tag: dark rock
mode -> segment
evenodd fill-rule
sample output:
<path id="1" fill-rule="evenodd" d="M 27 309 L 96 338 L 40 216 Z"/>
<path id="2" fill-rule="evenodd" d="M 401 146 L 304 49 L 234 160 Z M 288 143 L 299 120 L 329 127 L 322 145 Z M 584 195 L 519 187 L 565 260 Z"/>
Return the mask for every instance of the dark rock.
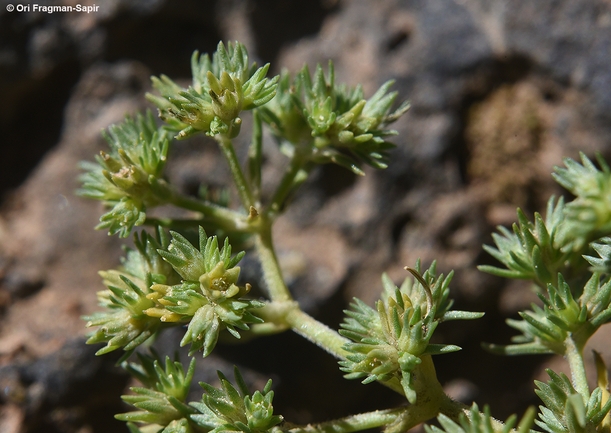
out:
<path id="1" fill-rule="evenodd" d="M 0 384 L 2 384 L 2 399 L 4 403 L 11 403 L 20 407 L 24 413 L 24 423 L 21 432 L 35 432 L 76 431 L 78 427 L 87 425 L 95 431 L 102 431 L 99 426 L 93 427 L 91 423 L 102 422 L 109 428 L 113 423 L 109 421 L 114 413 L 122 407 L 117 399 L 127 383 L 128 375 L 116 365 L 119 354 L 102 357 L 95 357 L 97 347 L 85 345 L 83 338 L 70 341 L 57 351 L 47 356 L 25 363 L 13 364 L 0 368 Z M 117 428 L 122 426 L 117 422 Z"/>

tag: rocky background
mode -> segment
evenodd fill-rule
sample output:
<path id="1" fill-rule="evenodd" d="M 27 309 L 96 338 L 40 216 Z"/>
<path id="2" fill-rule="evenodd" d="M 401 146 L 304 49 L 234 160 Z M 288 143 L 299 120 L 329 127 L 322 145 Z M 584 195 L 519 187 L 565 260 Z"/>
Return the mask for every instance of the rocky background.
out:
<path id="1" fill-rule="evenodd" d="M 105 146 L 99 131 L 127 115 L 148 108 L 142 94 L 150 89 L 149 76 L 163 73 L 177 79 L 188 78 L 191 51 L 213 52 L 219 40 L 241 40 L 261 63 L 272 62 L 273 72 L 334 60 L 338 80 L 353 85 L 362 82 L 368 96 L 384 81 L 394 77 L 401 98 L 411 100 L 412 110 L 395 125 L 399 132 L 389 169 L 357 177 L 336 166 L 322 166 L 294 199 L 292 209 L 278 222 L 276 241 L 291 289 L 307 311 L 336 328 L 348 303 L 355 295 L 372 304 L 378 296 L 382 271 L 399 283 L 406 275 L 402 268 L 421 258 L 426 267 L 435 258 L 442 273 L 454 269 L 453 292 L 458 308 L 487 312 L 485 319 L 438 328 L 439 339 L 463 346 L 462 352 L 437 358 L 438 375 L 450 395 L 467 402 L 490 403 L 494 415 L 502 419 L 536 402 L 531 380 L 544 378 L 543 367 L 564 368 L 561 360 L 538 357 L 504 358 L 488 354 L 479 347 L 482 341 L 506 343 L 512 333 L 502 322 L 534 299 L 523 283 L 502 281 L 476 271 L 476 265 L 493 261 L 482 251 L 496 225 L 514 222 L 516 205 L 530 213 L 543 209 L 549 195 L 561 193 L 549 175 L 565 156 L 576 158 L 579 151 L 611 156 L 611 5 L 607 0 L 375 0 L 100 0 L 98 12 L 88 14 L 7 12 L 7 0 L 0 1 L 0 423 L 0 433 L 102 433 L 127 431 L 111 415 L 127 410 L 118 400 L 130 380 L 114 366 L 116 356 L 94 357 L 95 347 L 85 346 L 82 316 L 97 310 L 95 292 L 103 287 L 96 271 L 115 267 L 122 253 L 119 240 L 93 230 L 101 211 L 100 205 L 76 197 L 78 161 L 88 159 Z M 343 380 L 335 361 L 291 332 L 242 345 L 221 345 L 212 357 L 200 361 L 196 380 L 214 381 L 215 371 L 238 364 L 255 385 L 271 377 L 276 385 L 275 409 L 291 422 L 308 423 L 401 403 L 384 387 Z M 184 191 L 195 192 L 201 182 L 219 188 L 228 174 L 214 146 L 201 139 L 176 144 L 167 176 Z M 283 165 L 272 142 L 265 148 L 269 181 Z M 161 352 L 173 353 L 177 337 L 169 332 L 156 344 Z M 609 363 L 611 359 L 608 331 L 594 337 Z M 243 272 L 255 282 L 258 277 L 255 264 L 245 258 Z M 76 4 L 72 0 L 56 1 L 48 4 Z"/>

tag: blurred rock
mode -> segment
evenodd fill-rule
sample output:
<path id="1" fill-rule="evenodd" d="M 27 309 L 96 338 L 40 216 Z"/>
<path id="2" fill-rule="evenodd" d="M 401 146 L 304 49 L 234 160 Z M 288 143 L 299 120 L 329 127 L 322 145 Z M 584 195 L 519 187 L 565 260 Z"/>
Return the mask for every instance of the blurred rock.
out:
<path id="1" fill-rule="evenodd" d="M 13 295 L 16 301 L 6 312 L 0 334 L 0 348 L 4 339 L 17 334 L 22 336 L 21 349 L 31 356 L 40 356 L 60 347 L 69 337 L 84 334 L 83 322 L 80 316 L 93 310 L 96 304 L 95 293 L 101 286 L 97 273 L 99 269 L 114 267 L 121 250 L 117 239 L 91 229 L 99 217 L 100 208 L 97 204 L 75 196 L 79 175 L 78 162 L 95 156 L 103 141 L 98 133 L 108 124 L 120 121 L 125 115 L 142 109 L 141 93 L 148 85 L 148 72 L 138 63 L 120 63 L 113 66 L 100 65 L 89 69 L 73 92 L 73 97 L 66 111 L 67 122 L 64 126 L 62 139 L 20 188 L 14 192 L 3 215 L 6 220 L 6 227 L 2 234 L 0 253 L 9 263 L 5 271 L 3 288 Z M 0 357 L 12 357 L 12 353 L 0 353 Z"/>
<path id="2" fill-rule="evenodd" d="M 75 432 L 84 425 L 100 423 L 93 431 L 100 431 L 100 427 L 111 428 L 121 427 L 120 423 L 112 421 L 112 416 L 122 408 L 116 396 L 125 386 L 129 376 L 115 364 L 119 356 L 95 357 L 96 348 L 85 345 L 84 339 L 73 339 L 51 354 L 30 362 L 17 363 L 0 368 L 0 384 L 3 390 L 0 400 L 7 407 L 19 407 L 21 412 L 19 416 L 23 423 L 20 431 L 27 432 L 46 431 Z"/>

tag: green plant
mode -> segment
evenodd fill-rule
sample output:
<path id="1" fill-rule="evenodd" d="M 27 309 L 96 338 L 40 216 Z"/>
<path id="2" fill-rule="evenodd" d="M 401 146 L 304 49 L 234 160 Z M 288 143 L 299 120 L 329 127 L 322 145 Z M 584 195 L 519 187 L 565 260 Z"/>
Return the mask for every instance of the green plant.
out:
<path id="1" fill-rule="evenodd" d="M 128 249 L 120 269 L 100 272 L 106 289 L 98 294 L 103 311 L 89 316 L 87 326 L 94 328 L 88 343 L 104 343 L 98 354 L 123 349 L 122 365 L 142 383 L 123 399 L 137 410 L 116 416 L 128 422 L 131 432 L 336 432 L 350 432 L 379 427 L 398 433 L 438 416 L 439 426 L 427 427 L 427 433 L 509 432 L 517 424 L 514 416 L 503 423 L 491 417 L 489 408 L 469 407 L 447 398 L 436 376 L 433 357 L 461 349 L 456 345 L 431 343 L 436 328 L 451 320 L 473 320 L 484 314 L 454 310 L 450 294 L 451 275 L 439 275 L 434 262 L 427 270 L 418 262 L 398 288 L 387 275 L 382 277 L 382 297 L 373 307 L 355 298 L 338 332 L 307 315 L 293 298 L 284 282 L 272 241 L 272 224 L 289 203 L 288 199 L 318 164 L 335 163 L 361 175 L 363 164 L 385 169 L 388 152 L 393 146 L 387 139 L 397 133 L 387 127 L 409 108 L 405 102 L 392 111 L 397 95 L 387 82 L 368 100 L 360 89 L 336 84 L 332 63 L 325 73 L 319 65 L 313 75 L 306 66 L 293 77 L 284 71 L 279 77 L 267 78 L 268 64 L 257 69 L 241 44 L 220 44 L 212 57 L 195 52 L 192 59 L 193 84 L 185 90 L 164 75 L 152 81 L 159 95 L 146 95 L 157 106 L 164 126 L 158 126 L 150 112 L 110 127 L 106 136 L 111 151 L 101 153 L 96 163 L 83 163 L 81 195 L 102 201 L 108 209 L 97 227 L 126 238 L 139 226 L 149 227 L 134 234 L 134 249 Z M 611 171 L 600 157 L 600 170 L 584 155 L 581 164 L 568 158 L 555 174 L 557 181 L 577 197 L 569 203 L 551 198 L 545 218 L 536 213 L 532 222 L 521 210 L 512 231 L 501 227 L 486 250 L 500 262 L 500 267 L 482 266 L 481 270 L 503 277 L 530 280 L 542 302 L 507 323 L 520 333 L 509 346 L 487 345 L 488 349 L 507 355 L 554 353 L 567 358 L 571 377 L 549 371 L 550 381 L 535 383 L 542 402 L 538 416 L 533 408 L 526 412 L 516 430 L 525 433 L 535 425 L 549 433 L 608 432 L 611 424 L 607 372 L 601 357 L 597 358 L 598 384 L 593 389 L 587 384 L 583 352 L 587 340 L 611 318 L 611 237 L 611 202 L 609 198 Z M 179 326 L 185 330 L 180 346 L 190 345 L 190 354 L 211 354 L 222 332 L 239 339 L 292 330 L 335 356 L 346 378 L 381 383 L 407 398 L 405 406 L 356 415 L 315 425 L 298 426 L 274 413 L 271 381 L 261 390 L 251 394 L 238 370 L 234 371 L 235 387 L 221 372 L 219 389 L 204 383 L 201 401 L 187 402 L 196 361 L 193 357 L 186 372 L 181 362 L 147 356 L 138 350 L 166 328 Z M 228 201 L 185 196 L 166 181 L 162 173 L 175 138 L 179 140 L 204 133 L 216 141 L 228 163 L 240 206 L 231 208 Z M 271 195 L 262 195 L 262 126 L 270 130 L 288 161 Z M 233 254 L 231 243 L 243 245 L 259 259 L 264 275 L 263 300 L 250 297 L 251 285 L 241 282 L 239 263 L 245 253 Z M 253 131 L 245 165 L 238 161 L 233 141 L 241 131 L 243 110 L 253 111 Z M 179 220 L 150 217 L 150 208 L 167 204 L 190 211 L 193 219 Z M 139 362 L 127 360 L 135 353 Z"/>

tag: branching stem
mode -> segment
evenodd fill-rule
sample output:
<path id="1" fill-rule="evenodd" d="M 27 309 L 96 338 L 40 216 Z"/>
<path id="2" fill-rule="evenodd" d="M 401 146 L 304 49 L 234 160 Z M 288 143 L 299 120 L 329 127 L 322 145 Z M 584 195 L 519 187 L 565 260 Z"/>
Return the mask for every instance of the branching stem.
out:
<path id="1" fill-rule="evenodd" d="M 248 156 L 248 176 L 255 201 L 260 199 L 262 159 L 262 150 L 263 144 L 262 140 L 263 136 L 262 129 L 262 121 L 258 111 L 256 108 L 253 112 L 253 127 Z"/>
<path id="2" fill-rule="evenodd" d="M 405 414 L 409 415 L 410 408 L 403 407 L 394 409 L 382 410 L 354 415 L 343 418 L 316 424 L 311 424 L 306 426 L 292 427 L 285 431 L 289 433 L 349 433 L 369 429 L 381 427 L 393 423 L 400 415 Z"/>
<path id="3" fill-rule="evenodd" d="M 243 206 L 248 209 L 256 204 L 251 190 L 239 162 L 231 139 L 223 135 L 219 135 L 217 138 L 219 145 L 228 162 L 231 173 Z"/>
<path id="4" fill-rule="evenodd" d="M 182 194 L 172 188 L 165 181 L 158 181 L 155 185 L 155 192 L 167 203 L 183 209 L 199 212 L 203 215 L 201 219 L 226 230 L 244 232 L 252 232 L 251 226 L 248 222 L 246 215 L 204 200 L 193 198 Z"/>
<path id="5" fill-rule="evenodd" d="M 256 247 L 258 255 L 262 268 L 269 296 L 272 301 L 291 301 L 292 297 L 284 280 L 273 245 L 271 227 L 270 223 L 264 215 L 259 215 L 259 229 L 256 238 Z"/>
<path id="6" fill-rule="evenodd" d="M 269 215 L 275 215 L 281 212 L 285 201 L 294 187 L 304 181 L 307 174 L 302 172 L 307 161 L 306 157 L 297 153 L 291 158 L 289 165 L 274 194 L 268 209 Z M 303 175 L 302 179 L 299 178 Z"/>
<path id="7" fill-rule="evenodd" d="M 298 308 L 295 308 L 286 315 L 286 320 L 295 332 L 312 342 L 339 359 L 344 359 L 348 353 L 342 348 L 349 340 L 339 334 L 339 333 L 313 318 Z"/>

